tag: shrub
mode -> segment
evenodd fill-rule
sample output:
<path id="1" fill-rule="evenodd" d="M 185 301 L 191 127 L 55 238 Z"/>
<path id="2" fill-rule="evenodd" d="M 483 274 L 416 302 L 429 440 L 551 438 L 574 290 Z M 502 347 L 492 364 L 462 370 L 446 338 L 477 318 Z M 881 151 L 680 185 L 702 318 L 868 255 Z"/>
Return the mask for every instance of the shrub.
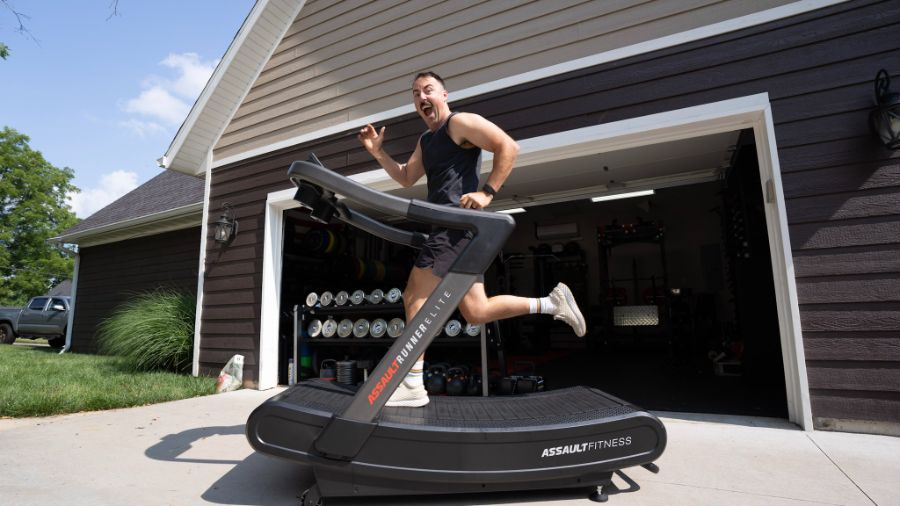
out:
<path id="1" fill-rule="evenodd" d="M 112 315 L 98 326 L 98 345 L 101 353 L 124 357 L 128 365 L 137 370 L 161 370 L 184 372 L 191 367 L 196 303 L 194 296 L 170 289 L 160 289 L 155 291 L 137 295 L 114 311 Z"/>

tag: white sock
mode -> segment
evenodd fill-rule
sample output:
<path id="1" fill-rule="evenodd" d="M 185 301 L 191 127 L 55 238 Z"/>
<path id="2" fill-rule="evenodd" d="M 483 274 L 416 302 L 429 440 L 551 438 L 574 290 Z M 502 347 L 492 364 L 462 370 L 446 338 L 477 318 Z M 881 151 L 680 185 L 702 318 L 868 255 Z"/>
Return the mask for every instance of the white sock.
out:
<path id="1" fill-rule="evenodd" d="M 549 297 L 537 298 L 529 298 L 529 314 L 534 314 L 538 313 L 545 314 L 555 314 L 556 310 L 556 306 Z"/>
<path id="2" fill-rule="evenodd" d="M 413 367 L 404 380 L 405 383 L 409 386 L 423 386 L 423 378 L 424 360 L 419 360 L 415 362 Z"/>

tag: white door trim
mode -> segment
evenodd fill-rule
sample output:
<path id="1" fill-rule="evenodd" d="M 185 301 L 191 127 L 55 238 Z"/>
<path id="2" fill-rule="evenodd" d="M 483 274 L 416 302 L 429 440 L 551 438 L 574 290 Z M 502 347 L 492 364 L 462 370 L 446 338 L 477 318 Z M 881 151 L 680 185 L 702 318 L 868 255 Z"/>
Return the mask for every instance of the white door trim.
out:
<path id="1" fill-rule="evenodd" d="M 278 386 L 278 348 L 281 296 L 281 281 L 284 226 L 283 211 L 300 206 L 293 198 L 294 191 L 290 189 L 269 193 L 267 198 L 264 221 L 265 225 L 260 322 L 259 370 L 258 387 L 261 391 Z"/>
<path id="2" fill-rule="evenodd" d="M 765 209 L 772 261 L 786 384 L 789 419 L 806 430 L 812 430 L 812 420 L 796 288 L 772 117 L 768 94 L 762 93 L 718 102 L 521 140 L 517 167 L 549 161 L 637 147 L 718 133 L 752 128 L 755 134 L 763 194 L 767 196 Z M 268 194 L 266 209 L 260 347 L 260 389 L 277 385 L 277 349 L 280 300 L 283 222 L 283 210 L 298 206 L 292 199 L 294 191 L 290 189 Z M 383 178 L 374 174 L 355 178 L 366 180 L 374 188 L 389 186 Z"/>

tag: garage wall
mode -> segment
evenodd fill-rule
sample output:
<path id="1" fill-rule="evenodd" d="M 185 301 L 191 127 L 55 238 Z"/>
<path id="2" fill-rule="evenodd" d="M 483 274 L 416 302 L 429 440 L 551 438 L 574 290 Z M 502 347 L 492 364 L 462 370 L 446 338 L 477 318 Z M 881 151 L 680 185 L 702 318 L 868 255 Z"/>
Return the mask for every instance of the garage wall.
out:
<path id="1" fill-rule="evenodd" d="M 412 74 L 433 68 L 457 90 L 493 81 L 497 76 L 513 75 L 658 38 L 785 4 L 792 0 L 681 0 L 677 1 L 585 0 L 524 1 L 520 0 L 439 1 L 429 0 L 351 0 L 345 1 L 321 0 L 307 2 L 244 100 L 213 152 L 216 160 L 254 148 L 409 104 Z"/>
<path id="2" fill-rule="evenodd" d="M 888 152 L 874 140 L 865 122 L 872 105 L 872 81 L 878 69 L 886 66 L 900 83 L 900 49 L 896 42 L 900 18 L 900 0 L 848 2 L 779 21 L 531 83 L 453 104 L 454 109 L 481 113 L 521 139 L 759 93 L 768 93 L 772 104 L 796 273 L 813 415 L 819 427 L 834 418 L 900 422 L 900 250 L 900 154 Z M 210 240 L 206 303 L 201 360 L 208 371 L 218 370 L 230 354 L 219 346 L 258 347 L 264 203 L 267 192 L 289 188 L 284 174 L 289 163 L 314 149 L 326 165 L 348 174 L 372 169 L 374 164 L 352 135 L 335 136 L 216 170 L 212 177 L 212 210 L 228 199 L 237 204 L 242 230 L 235 244 L 222 251 Z M 397 158 L 406 159 L 423 128 L 420 120 L 412 115 L 385 122 L 390 140 L 384 147 Z"/>
<path id="3" fill-rule="evenodd" d="M 175 288 L 192 294 L 196 294 L 200 238 L 200 226 L 186 229 L 96 246 L 81 248 L 75 312 L 72 333 L 72 351 L 88 353 L 97 351 L 94 336 L 97 324 L 109 316 L 114 309 L 133 295 L 163 287 Z"/>

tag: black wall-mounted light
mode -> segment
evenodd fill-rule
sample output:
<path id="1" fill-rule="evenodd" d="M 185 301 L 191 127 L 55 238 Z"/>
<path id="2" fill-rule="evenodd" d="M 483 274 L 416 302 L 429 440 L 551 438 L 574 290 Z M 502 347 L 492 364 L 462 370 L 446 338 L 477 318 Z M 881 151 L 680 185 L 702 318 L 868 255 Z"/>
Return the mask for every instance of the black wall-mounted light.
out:
<path id="1" fill-rule="evenodd" d="M 231 242 L 238 232 L 238 223 L 234 216 L 233 208 L 230 203 L 226 202 L 222 205 L 222 213 L 219 219 L 216 223 L 214 238 L 215 241 L 222 244 L 227 244 Z"/>
<path id="2" fill-rule="evenodd" d="M 870 114 L 870 125 L 873 130 L 887 148 L 893 150 L 900 150 L 900 94 L 890 90 L 890 76 L 885 69 L 881 69 L 876 75 L 875 84 L 876 107 Z"/>

